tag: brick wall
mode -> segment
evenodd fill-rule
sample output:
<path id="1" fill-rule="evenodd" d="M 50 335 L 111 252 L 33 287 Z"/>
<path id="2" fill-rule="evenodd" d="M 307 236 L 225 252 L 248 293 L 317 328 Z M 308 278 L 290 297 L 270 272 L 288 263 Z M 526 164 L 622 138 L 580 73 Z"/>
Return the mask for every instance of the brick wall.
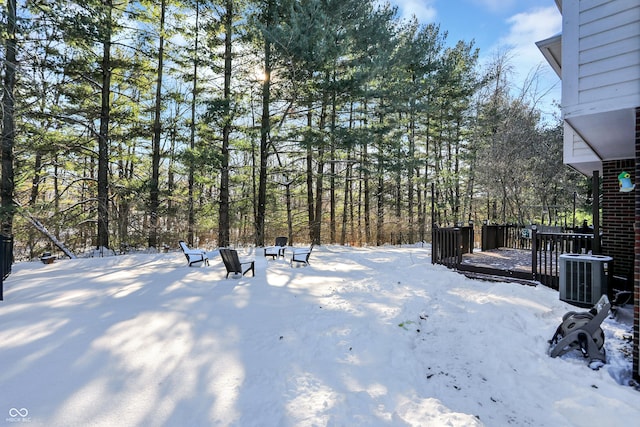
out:
<path id="1" fill-rule="evenodd" d="M 626 290 L 632 290 L 633 284 L 635 234 L 634 230 L 635 214 L 635 192 L 620 192 L 618 176 L 623 170 L 631 174 L 631 181 L 635 184 L 636 168 L 635 158 L 630 160 L 603 161 L 602 188 L 602 253 L 614 257 L 614 274 L 623 278 L 628 279 L 628 283 L 617 283 L 615 287 L 622 288 L 626 286 Z"/>
<path id="2" fill-rule="evenodd" d="M 635 259 L 634 263 L 635 267 L 634 272 L 634 334 L 633 357 L 633 370 L 635 379 L 640 381 L 640 190 L 640 186 L 636 186 L 635 195 Z M 636 154 L 635 176 L 640 176 L 640 108 L 636 108 L 636 115 L 635 140 Z"/>

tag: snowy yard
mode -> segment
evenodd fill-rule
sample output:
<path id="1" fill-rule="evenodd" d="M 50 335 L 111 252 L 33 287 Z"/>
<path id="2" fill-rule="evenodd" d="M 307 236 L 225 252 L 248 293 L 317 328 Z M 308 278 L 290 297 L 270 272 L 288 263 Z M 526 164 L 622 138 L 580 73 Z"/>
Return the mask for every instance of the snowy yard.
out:
<path id="1" fill-rule="evenodd" d="M 585 360 L 575 354 L 552 360 L 546 353 L 550 339 L 565 312 L 578 309 L 558 300 L 558 293 L 547 288 L 475 281 L 430 263 L 430 249 L 418 247 L 355 248 L 324 245 L 313 250 L 310 267 L 290 266 L 286 260 L 266 260 L 260 253 L 240 252 L 256 259 L 256 278 L 228 279 L 218 253 L 210 252 L 211 266 L 189 267 L 181 252 L 56 261 L 50 265 L 34 262 L 16 264 L 5 284 L 5 300 L 0 303 L 0 425 L 59 426 L 441 426 L 633 426 L 640 418 L 640 393 L 628 385 L 631 369 L 630 325 L 609 318 L 604 323 L 608 363 L 598 371 L 589 369 Z"/>

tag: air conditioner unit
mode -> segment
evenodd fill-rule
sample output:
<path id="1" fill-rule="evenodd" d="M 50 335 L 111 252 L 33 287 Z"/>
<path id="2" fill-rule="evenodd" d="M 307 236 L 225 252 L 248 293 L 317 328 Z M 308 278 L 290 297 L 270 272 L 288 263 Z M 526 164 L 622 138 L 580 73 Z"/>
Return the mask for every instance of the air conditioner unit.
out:
<path id="1" fill-rule="evenodd" d="M 596 255 L 568 254 L 562 254 L 560 257 L 560 271 L 559 283 L 560 299 L 574 305 L 588 307 L 592 306 L 599 300 L 602 295 L 607 293 L 607 277 L 609 269 L 609 264 L 614 259 L 608 256 Z"/>

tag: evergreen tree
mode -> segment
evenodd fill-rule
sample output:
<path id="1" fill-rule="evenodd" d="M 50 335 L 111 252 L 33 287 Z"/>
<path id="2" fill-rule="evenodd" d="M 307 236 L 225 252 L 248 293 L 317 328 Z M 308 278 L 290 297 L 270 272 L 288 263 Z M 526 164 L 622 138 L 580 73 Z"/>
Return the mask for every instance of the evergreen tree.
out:
<path id="1" fill-rule="evenodd" d="M 2 159 L 2 182 L 0 196 L 1 209 L 0 213 L 1 231 L 9 235 L 13 234 L 13 219 L 15 210 L 14 191 L 14 166 L 15 124 L 15 101 L 16 71 L 18 64 L 16 59 L 17 39 L 18 32 L 17 27 L 17 6 L 15 0 L 7 0 L 6 9 L 7 23 L 5 45 L 5 57 L 3 69 L 4 77 L 2 95 L 2 105 L 3 109 L 1 141 Z"/>

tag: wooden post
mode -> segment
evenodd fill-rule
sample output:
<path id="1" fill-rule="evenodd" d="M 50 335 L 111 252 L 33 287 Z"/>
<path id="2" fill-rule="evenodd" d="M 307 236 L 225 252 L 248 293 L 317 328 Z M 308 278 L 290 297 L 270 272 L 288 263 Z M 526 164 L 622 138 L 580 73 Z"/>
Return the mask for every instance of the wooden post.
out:
<path id="1" fill-rule="evenodd" d="M 456 270 L 460 268 L 459 267 L 462 262 L 462 233 L 461 229 L 456 227 L 454 230 L 455 235 L 454 236 L 456 254 L 455 261 L 456 259 L 456 264 L 455 266 Z"/>
<path id="2" fill-rule="evenodd" d="M 597 171 L 593 171 L 592 186 L 593 202 L 592 206 L 593 222 L 593 242 L 592 251 L 593 255 L 601 253 L 600 242 L 600 219 L 599 186 L 599 171 L 595 170 Z"/>
<path id="3" fill-rule="evenodd" d="M 532 270 L 533 280 L 537 280 L 537 228 L 534 224 L 531 229 L 531 240 L 532 262 Z"/>
<path id="4" fill-rule="evenodd" d="M 436 240 L 435 225 L 435 210 L 434 203 L 435 187 L 433 181 L 431 184 L 431 213 L 432 245 L 432 264 L 435 264 L 434 256 L 437 250 Z"/>

